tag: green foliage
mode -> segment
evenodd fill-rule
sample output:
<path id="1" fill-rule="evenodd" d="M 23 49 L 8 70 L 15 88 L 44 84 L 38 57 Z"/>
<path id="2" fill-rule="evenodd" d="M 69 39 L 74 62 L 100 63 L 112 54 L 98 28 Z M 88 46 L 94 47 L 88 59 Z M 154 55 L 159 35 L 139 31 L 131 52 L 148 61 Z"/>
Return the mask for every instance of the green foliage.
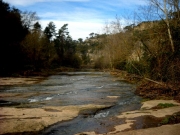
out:
<path id="1" fill-rule="evenodd" d="M 157 108 L 162 108 L 160 109 L 164 108 L 167 108 L 177 106 L 177 105 L 170 103 L 159 103 L 157 106 Z"/>
<path id="2" fill-rule="evenodd" d="M 48 27 L 47 25 L 44 31 L 44 35 L 45 34 L 49 41 L 53 39 L 52 38 L 56 36 L 56 27 L 54 23 L 52 22 L 51 21 L 48 25 Z"/>
<path id="3" fill-rule="evenodd" d="M 87 64 L 90 60 L 88 53 L 88 48 L 85 48 L 80 51 L 83 55 L 82 56 L 77 52 L 77 48 L 78 42 L 73 40 L 69 34 L 68 29 L 68 24 L 64 24 L 58 31 L 56 34 L 56 27 L 52 21 L 47 26 L 43 32 L 40 24 L 39 24 L 37 16 L 35 12 L 31 12 L 27 11 L 26 12 L 22 12 L 15 8 L 11 8 L 8 3 L 6 3 L 0 0 L 0 13 L 1 19 L 0 24 L 2 27 L 1 31 L 0 44 L 0 75 L 10 75 L 17 74 L 17 72 L 26 73 L 26 71 L 30 72 L 34 71 L 38 71 L 44 68 L 53 68 L 61 66 L 66 66 L 76 68 L 80 68 L 82 63 Z M 83 39 L 79 39 L 79 43 L 83 43 Z"/>
<path id="4" fill-rule="evenodd" d="M 73 40 L 72 39 L 70 35 L 69 36 L 68 27 L 67 29 L 68 24 L 64 24 L 59 31 L 57 36 L 55 40 L 55 45 L 56 51 L 59 57 L 59 61 L 62 66 L 66 66 L 70 67 L 79 68 L 81 65 L 82 61 L 78 55 L 76 55 L 76 49 L 77 43 Z"/>
<path id="5" fill-rule="evenodd" d="M 63 66 L 76 68 L 80 68 L 82 63 L 82 62 L 81 58 L 77 55 L 75 54 L 71 54 L 73 55 L 65 55 L 64 58 L 63 62 Z"/>
<path id="6" fill-rule="evenodd" d="M 41 24 L 40 26 L 39 22 L 37 22 L 34 24 L 33 31 L 40 31 L 41 29 Z"/>
<path id="7" fill-rule="evenodd" d="M 170 11 L 169 16 L 169 27 L 174 45 L 175 51 L 172 53 L 171 43 L 169 39 L 167 23 L 163 20 L 151 21 L 143 22 L 136 26 L 133 24 L 125 27 L 125 32 L 120 27 L 120 20 L 117 20 L 106 27 L 106 33 L 101 35 L 93 33 L 89 34 L 90 38 L 88 38 L 84 41 L 80 37 L 77 42 L 72 39 L 68 31 L 68 24 L 64 24 L 56 34 L 56 25 L 51 21 L 42 32 L 41 26 L 37 20 L 39 20 L 35 12 L 22 12 L 15 8 L 10 7 L 9 4 L 0 0 L 0 13 L 1 19 L 0 24 L 1 26 L 0 48 L 0 75 L 5 74 L 11 74 L 20 70 L 39 70 L 44 67 L 48 68 L 52 67 L 65 66 L 77 68 L 80 68 L 82 64 L 85 65 L 92 64 L 92 60 L 94 60 L 94 67 L 102 69 L 105 68 L 115 68 L 128 71 L 128 72 L 143 76 L 147 76 L 154 80 L 179 82 L 180 80 L 180 28 L 179 8 L 175 11 Z"/>
<path id="8" fill-rule="evenodd" d="M 160 124 L 164 125 L 167 124 L 175 124 L 180 123 L 180 112 L 176 112 L 178 113 L 174 113 L 173 115 L 165 117 L 161 122 Z"/>
<path id="9" fill-rule="evenodd" d="M 167 117 L 163 119 L 160 124 L 164 125 L 169 123 L 169 117 Z"/>
<path id="10" fill-rule="evenodd" d="M 130 73 L 141 75 L 148 75 L 148 72 L 150 72 L 149 69 L 148 65 L 146 63 L 139 61 L 133 61 L 131 62 L 127 62 L 125 66 L 125 69 Z"/>
<path id="11" fill-rule="evenodd" d="M 88 54 L 88 50 L 91 48 L 89 46 L 82 42 L 81 43 L 81 39 L 78 46 L 77 45 L 77 50 L 81 57 L 82 61 L 83 64 L 86 65 L 89 63 L 90 63 L 90 58 Z"/>

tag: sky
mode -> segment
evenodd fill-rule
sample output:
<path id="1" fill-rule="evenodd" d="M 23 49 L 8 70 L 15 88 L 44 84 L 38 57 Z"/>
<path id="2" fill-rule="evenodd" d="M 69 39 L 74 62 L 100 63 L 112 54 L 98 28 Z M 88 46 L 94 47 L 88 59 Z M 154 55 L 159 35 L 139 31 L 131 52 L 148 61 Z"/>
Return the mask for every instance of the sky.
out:
<path id="1" fill-rule="evenodd" d="M 68 24 L 68 27 L 69 33 L 73 39 L 78 40 L 76 39 L 80 38 L 87 39 L 85 38 L 90 36 L 88 35 L 93 32 L 99 34 L 104 33 L 103 29 L 105 26 L 107 24 L 114 20 L 115 20 L 116 16 L 121 19 L 122 25 L 129 25 L 127 24 L 133 20 L 130 19 L 139 6 L 142 6 L 146 4 L 146 0 L 4 0 L 2 1 L 6 2 L 22 11 L 29 11 L 36 12 L 40 19 L 39 21 L 42 26 L 43 30 L 51 20 L 53 22 L 55 23 L 57 32 L 64 24 Z"/>

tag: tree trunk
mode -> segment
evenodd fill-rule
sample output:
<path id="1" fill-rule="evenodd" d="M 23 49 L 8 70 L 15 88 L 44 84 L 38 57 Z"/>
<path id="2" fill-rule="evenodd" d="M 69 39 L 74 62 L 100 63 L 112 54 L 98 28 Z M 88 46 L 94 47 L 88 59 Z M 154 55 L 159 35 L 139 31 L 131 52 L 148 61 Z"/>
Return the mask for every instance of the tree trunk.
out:
<path id="1" fill-rule="evenodd" d="M 168 31 L 168 34 L 171 46 L 172 52 L 176 51 L 174 49 L 174 45 L 171 32 L 170 27 L 168 16 L 167 7 L 166 6 L 167 2 L 168 1 L 164 0 L 164 11 L 166 18 L 166 23 Z"/>

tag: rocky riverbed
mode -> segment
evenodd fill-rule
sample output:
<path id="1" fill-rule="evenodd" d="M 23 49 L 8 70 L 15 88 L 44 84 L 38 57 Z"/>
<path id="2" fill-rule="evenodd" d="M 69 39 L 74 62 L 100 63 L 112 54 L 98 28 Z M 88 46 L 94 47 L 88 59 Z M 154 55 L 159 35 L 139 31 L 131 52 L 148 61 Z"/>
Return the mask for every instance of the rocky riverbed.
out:
<path id="1" fill-rule="evenodd" d="M 141 102 L 141 98 L 134 94 L 135 86 L 120 80 L 107 73 L 98 72 L 94 73 L 86 72 L 72 72 L 70 73 L 65 73 L 51 76 L 47 78 L 12 78 L 1 78 L 0 95 L 1 100 L 0 115 L 0 134 L 49 134 L 53 133 L 59 135 L 60 133 L 67 134 L 80 134 L 78 135 L 87 134 L 114 134 L 131 135 L 138 134 L 136 135 L 144 134 L 148 135 L 157 133 L 161 135 L 176 135 L 180 127 L 180 124 L 166 125 L 170 119 L 170 116 L 174 116 L 171 118 L 179 118 L 180 104 L 173 100 L 153 100 Z M 166 108 L 158 108 L 157 105 L 160 104 L 174 104 Z"/>

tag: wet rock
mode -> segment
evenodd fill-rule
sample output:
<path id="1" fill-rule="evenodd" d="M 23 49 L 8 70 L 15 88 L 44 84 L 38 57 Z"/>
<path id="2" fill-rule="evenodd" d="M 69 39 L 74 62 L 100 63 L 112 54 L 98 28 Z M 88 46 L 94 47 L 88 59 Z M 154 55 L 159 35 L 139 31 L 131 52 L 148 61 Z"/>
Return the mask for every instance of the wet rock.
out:
<path id="1" fill-rule="evenodd" d="M 10 101 L 0 100 L 0 107 L 6 107 L 13 106 L 20 105 L 20 103 Z"/>

